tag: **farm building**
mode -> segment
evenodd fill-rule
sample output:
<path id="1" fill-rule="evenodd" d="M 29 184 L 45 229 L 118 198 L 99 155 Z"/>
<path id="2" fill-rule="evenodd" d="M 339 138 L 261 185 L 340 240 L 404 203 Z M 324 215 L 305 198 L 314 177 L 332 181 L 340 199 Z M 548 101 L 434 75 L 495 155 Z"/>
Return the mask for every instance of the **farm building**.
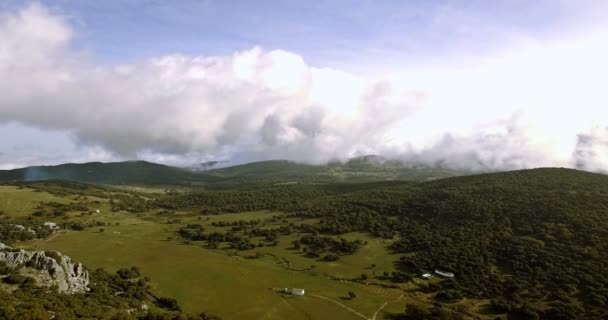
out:
<path id="1" fill-rule="evenodd" d="M 44 222 L 44 226 L 51 230 L 54 230 L 59 229 L 59 228 L 56 223 L 52 222 Z"/>
<path id="2" fill-rule="evenodd" d="M 454 273 L 442 271 L 438 269 L 437 270 L 436 268 L 435 273 L 444 277 L 452 278 L 454 277 Z"/>
<path id="3" fill-rule="evenodd" d="M 300 288 L 284 288 L 282 291 L 289 294 L 299 296 L 304 296 L 305 294 L 305 290 Z"/>

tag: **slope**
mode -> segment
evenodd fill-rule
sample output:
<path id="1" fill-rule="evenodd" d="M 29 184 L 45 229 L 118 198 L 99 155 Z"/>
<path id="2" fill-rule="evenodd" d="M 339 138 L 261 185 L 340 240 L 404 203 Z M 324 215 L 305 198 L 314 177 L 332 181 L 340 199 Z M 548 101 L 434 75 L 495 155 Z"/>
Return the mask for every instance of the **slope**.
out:
<path id="1" fill-rule="evenodd" d="M 464 174 L 469 172 L 451 170 L 420 165 L 409 167 L 396 161 L 375 162 L 365 158 L 356 158 L 344 163 L 335 162 L 324 165 L 311 165 L 282 160 L 263 161 L 206 171 L 198 171 L 142 161 L 133 161 L 106 163 L 96 162 L 77 164 L 65 164 L 54 166 L 37 166 L 11 170 L 0 170 L 0 181 L 21 181 L 64 180 L 96 184 L 130 185 L 197 186 L 230 186 L 240 184 L 279 183 L 301 183 L 366 182 L 396 180 L 422 181 Z"/>

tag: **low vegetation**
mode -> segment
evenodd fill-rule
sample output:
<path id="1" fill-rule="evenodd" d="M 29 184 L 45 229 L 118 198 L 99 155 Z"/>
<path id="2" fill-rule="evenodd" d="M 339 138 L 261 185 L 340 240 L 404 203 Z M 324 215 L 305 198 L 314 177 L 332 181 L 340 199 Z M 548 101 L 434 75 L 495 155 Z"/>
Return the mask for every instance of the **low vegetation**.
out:
<path id="1" fill-rule="evenodd" d="M 190 315 L 182 314 L 179 306 L 175 299 L 155 296 L 150 287 L 149 278 L 140 276 L 136 267 L 121 269 L 113 275 L 102 269 L 98 269 L 90 273 L 90 291 L 82 294 L 61 294 L 47 288 L 37 286 L 35 280 L 31 277 L 19 274 L 2 263 L 0 267 L 0 274 L 3 282 L 12 288 L 11 293 L 0 289 L 0 319 L 14 320 L 29 319 L 78 319 L 82 318 L 93 319 L 186 319 L 190 320 L 205 319 L 220 319 L 219 317 L 205 313 L 198 315 Z"/>

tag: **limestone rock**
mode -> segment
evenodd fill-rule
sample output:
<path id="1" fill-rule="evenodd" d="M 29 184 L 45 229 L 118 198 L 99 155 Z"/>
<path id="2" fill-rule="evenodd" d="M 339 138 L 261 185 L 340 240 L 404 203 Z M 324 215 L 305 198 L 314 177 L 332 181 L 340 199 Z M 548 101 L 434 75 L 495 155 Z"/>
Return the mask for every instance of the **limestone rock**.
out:
<path id="1" fill-rule="evenodd" d="M 23 267 L 37 271 L 37 280 L 39 284 L 50 287 L 56 285 L 60 293 L 81 293 L 89 290 L 88 286 L 89 282 L 89 273 L 84 268 L 81 263 L 76 264 L 72 262 L 70 258 L 59 253 L 48 255 L 42 251 L 28 251 L 21 249 L 13 249 L 1 243 L 0 244 L 0 261 L 5 262 L 8 267 L 12 268 Z"/>

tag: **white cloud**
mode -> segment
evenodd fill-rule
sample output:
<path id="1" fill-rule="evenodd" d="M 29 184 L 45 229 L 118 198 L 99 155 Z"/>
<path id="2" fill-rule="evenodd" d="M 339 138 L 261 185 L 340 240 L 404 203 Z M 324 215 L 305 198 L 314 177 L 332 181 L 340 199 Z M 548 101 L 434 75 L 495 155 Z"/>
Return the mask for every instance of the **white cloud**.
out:
<path id="1" fill-rule="evenodd" d="M 599 127 L 594 127 L 590 132 L 579 134 L 574 155 L 576 162 L 576 167 L 582 169 L 595 171 L 596 170 L 606 171 L 608 167 L 608 127 L 601 128 Z"/>
<path id="2" fill-rule="evenodd" d="M 608 56 L 607 33 L 600 30 L 582 38 L 551 43 L 528 42 L 520 48 L 480 60 L 474 65 L 395 71 L 383 80 L 371 79 L 334 69 L 310 67 L 301 56 L 292 52 L 254 48 L 225 56 L 190 56 L 174 54 L 128 64 L 101 66 L 70 47 L 74 29 L 63 18 L 50 13 L 41 5 L 31 5 L 18 11 L 0 15 L 0 111 L 0 123 L 14 122 L 44 130 L 68 132 L 79 147 L 73 149 L 72 159 L 111 159 L 142 158 L 174 163 L 208 159 L 234 159 L 241 161 L 281 158 L 312 162 L 319 162 L 366 153 L 377 153 L 428 162 L 442 162 L 454 166 L 472 168 L 517 168 L 556 165 L 608 170 L 608 153 L 588 150 L 604 147 L 603 138 L 594 138 L 592 148 L 580 142 L 593 126 L 605 126 L 608 116 L 608 100 L 603 91 L 602 80 L 608 72 L 604 56 Z M 0 164 L 6 167 L 18 163 L 1 155 Z"/>

